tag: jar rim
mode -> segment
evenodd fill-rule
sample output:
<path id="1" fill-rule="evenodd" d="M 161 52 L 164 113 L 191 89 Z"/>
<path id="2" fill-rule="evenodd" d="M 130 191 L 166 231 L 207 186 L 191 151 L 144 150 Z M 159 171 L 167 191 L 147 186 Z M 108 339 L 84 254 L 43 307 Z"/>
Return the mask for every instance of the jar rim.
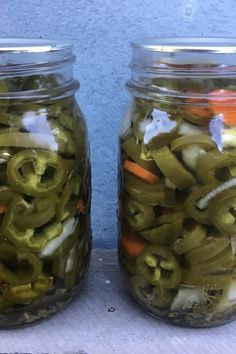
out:
<path id="1" fill-rule="evenodd" d="M 13 87 L 13 91 L 4 92 L 0 92 L 0 99 L 33 99 L 37 100 L 44 99 L 51 99 L 72 94 L 79 89 L 79 82 L 73 78 L 73 64 L 75 61 L 75 56 L 73 53 L 73 44 L 70 42 L 58 40 L 26 38 L 0 38 L 0 80 L 7 80 L 13 78 L 21 78 L 38 75 L 41 76 L 48 76 L 56 74 L 60 79 L 54 87 L 48 88 L 48 87 L 36 89 L 14 92 L 14 84 Z"/>
<path id="2" fill-rule="evenodd" d="M 44 39 L 22 38 L 0 38 L 0 54 L 11 53 L 41 53 L 68 50 L 68 49 L 72 51 L 73 47 L 73 43 L 56 40 Z"/>
<path id="3" fill-rule="evenodd" d="M 166 74 L 168 70 L 182 73 L 185 71 L 198 74 L 202 72 L 211 73 L 227 72 L 235 73 L 236 69 L 236 38 L 205 37 L 168 37 L 166 38 L 149 38 L 135 41 L 131 43 L 132 49 L 132 56 L 131 67 L 134 71 L 136 69 L 148 72 L 154 72 L 159 73 L 164 70 Z"/>
<path id="4" fill-rule="evenodd" d="M 29 69 L 32 67 L 39 65 L 43 65 L 47 66 L 52 65 L 59 63 L 65 62 L 74 61 L 73 48 L 73 44 L 70 42 L 57 40 L 45 39 L 23 38 L 0 38 L 0 74 L 1 76 L 12 71 Z"/>
<path id="5" fill-rule="evenodd" d="M 168 37 L 166 38 L 148 38 L 132 42 L 132 59 L 130 64 L 131 72 L 131 78 L 127 83 L 127 88 L 143 93 L 151 92 L 156 97 L 159 95 L 178 97 L 205 97 L 209 93 L 205 90 L 197 92 L 186 92 L 180 89 L 169 89 L 160 85 L 153 84 L 154 79 L 180 80 L 180 82 L 186 79 L 193 80 L 232 79 L 236 79 L 236 38 L 204 37 Z"/>
<path id="6" fill-rule="evenodd" d="M 194 53 L 221 53 L 223 54 L 236 53 L 236 37 L 207 37 L 209 38 L 203 37 L 167 37 L 165 38 L 145 38 L 131 42 L 131 46 L 135 49 L 146 51 L 162 52 L 171 53 L 179 52 Z"/>

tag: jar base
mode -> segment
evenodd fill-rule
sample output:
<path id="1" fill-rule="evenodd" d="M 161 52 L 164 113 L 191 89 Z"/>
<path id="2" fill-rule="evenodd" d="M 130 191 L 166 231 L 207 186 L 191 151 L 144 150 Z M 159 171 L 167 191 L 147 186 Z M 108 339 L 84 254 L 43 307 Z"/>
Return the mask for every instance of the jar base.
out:
<path id="1" fill-rule="evenodd" d="M 78 287 L 74 287 L 72 291 L 64 293 L 59 295 L 57 300 L 54 295 L 53 298 L 49 296 L 45 297 L 43 303 L 43 309 L 42 306 L 42 302 L 39 304 L 35 304 L 27 306 L 27 309 L 23 308 L 20 310 L 13 313 L 6 313 L 0 315 L 0 330 L 15 329 L 25 327 L 34 324 L 36 324 L 46 319 L 56 313 L 63 308 L 73 300 L 77 292 Z"/>
<path id="2" fill-rule="evenodd" d="M 136 295 L 133 290 L 130 281 L 129 274 L 124 268 L 119 257 L 119 267 L 124 279 L 128 285 L 128 293 L 131 299 L 135 302 L 141 307 L 142 311 L 144 311 L 149 315 L 156 319 L 167 323 L 172 325 L 176 325 L 180 327 L 191 328 L 209 328 L 221 326 L 229 323 L 236 320 L 236 304 L 232 306 L 227 310 L 223 310 L 216 313 L 208 313 L 208 314 L 192 312 L 176 312 L 170 311 L 166 308 L 162 310 L 158 310 L 158 309 L 141 301 Z"/>
<path id="3" fill-rule="evenodd" d="M 78 284 L 69 291 L 61 288 L 56 290 L 57 294 L 52 296 L 48 295 L 43 298 L 40 303 L 37 304 L 35 303 L 24 308 L 20 310 L 13 313 L 8 313 L 0 314 L 0 330 L 5 330 L 16 329 L 34 325 L 39 323 L 59 312 L 59 311 L 63 309 L 75 299 L 84 281 L 84 279 Z"/>
<path id="4" fill-rule="evenodd" d="M 182 327 L 189 328 L 208 328 L 221 326 L 231 322 L 236 319 L 236 315 L 232 317 L 232 313 L 236 313 L 236 307 L 230 309 L 229 313 L 221 313 L 209 315 L 199 314 L 192 312 L 186 313 L 174 312 L 170 312 L 166 310 L 161 311 L 153 307 L 148 306 L 138 299 L 132 292 L 133 291 L 129 289 L 130 296 L 141 308 L 144 311 L 149 315 L 155 318 L 155 319 L 163 321 L 170 324 L 175 325 Z"/>

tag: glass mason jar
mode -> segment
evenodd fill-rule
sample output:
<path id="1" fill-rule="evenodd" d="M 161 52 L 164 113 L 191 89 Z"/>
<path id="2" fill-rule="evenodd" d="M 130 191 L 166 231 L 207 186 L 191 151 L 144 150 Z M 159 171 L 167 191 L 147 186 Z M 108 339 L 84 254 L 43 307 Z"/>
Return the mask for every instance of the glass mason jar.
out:
<path id="1" fill-rule="evenodd" d="M 179 325 L 198 327 L 211 327 L 228 322 L 236 317 L 236 107 L 236 39 L 174 39 L 142 41 L 133 44 L 132 77 L 127 86 L 133 97 L 131 105 L 124 120 L 120 140 L 120 170 L 119 253 L 120 262 L 126 272 L 130 290 L 134 298 L 152 315 Z"/>
<path id="2" fill-rule="evenodd" d="M 57 311 L 72 298 L 79 285 L 88 265 L 91 245 L 90 218 L 90 167 L 86 123 L 75 98 L 75 93 L 80 85 L 73 77 L 73 63 L 75 58 L 70 44 L 57 42 L 36 40 L 17 40 L 0 40 L 0 327 L 5 328 L 22 325 L 44 318 Z"/>

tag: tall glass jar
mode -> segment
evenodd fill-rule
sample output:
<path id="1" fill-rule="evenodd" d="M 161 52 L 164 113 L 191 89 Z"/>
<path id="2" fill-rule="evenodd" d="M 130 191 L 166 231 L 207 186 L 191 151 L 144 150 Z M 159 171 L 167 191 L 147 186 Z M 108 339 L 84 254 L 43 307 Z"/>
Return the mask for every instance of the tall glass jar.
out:
<path id="1" fill-rule="evenodd" d="M 152 315 L 176 324 L 195 327 L 211 327 L 228 322 L 236 317 L 236 106 L 236 39 L 169 39 L 141 41 L 133 44 L 132 77 L 127 86 L 132 95 L 132 101 L 124 121 L 120 138 L 120 198 L 119 221 L 119 259 L 127 275 L 128 284 L 133 297 Z"/>
<path id="2" fill-rule="evenodd" d="M 90 165 L 86 123 L 75 98 L 75 93 L 80 85 L 73 77 L 73 63 L 75 59 L 71 44 L 40 40 L 0 40 L 0 45 L 0 328 L 6 328 L 20 326 L 45 317 L 57 311 L 72 298 L 81 282 L 89 261 L 91 243 L 90 216 Z"/>

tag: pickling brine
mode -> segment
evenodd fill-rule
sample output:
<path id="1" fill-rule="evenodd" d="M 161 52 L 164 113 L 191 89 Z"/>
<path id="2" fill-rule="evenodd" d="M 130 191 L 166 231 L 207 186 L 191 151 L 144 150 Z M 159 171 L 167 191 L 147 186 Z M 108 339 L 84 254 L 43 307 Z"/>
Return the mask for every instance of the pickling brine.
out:
<path id="1" fill-rule="evenodd" d="M 0 40 L 0 223 L 0 327 L 5 328 L 22 325 L 44 318 L 60 309 L 75 293 L 83 277 L 88 264 L 91 244 L 90 223 L 90 168 L 86 124 L 75 98 L 74 94 L 78 87 L 78 82 L 73 78 L 71 65 L 73 61 L 72 45 L 43 41 Z"/>
<path id="2" fill-rule="evenodd" d="M 207 327 L 225 323 L 235 318 L 236 314 L 236 108 L 236 40 L 208 39 L 168 39 L 143 42 L 133 44 L 132 79 L 126 84 L 133 96 L 132 101 L 122 126 L 120 138 L 120 184 L 119 233 L 119 260 L 126 274 L 130 290 L 135 299 L 150 313 L 159 318 L 181 325 L 197 327 Z"/>

